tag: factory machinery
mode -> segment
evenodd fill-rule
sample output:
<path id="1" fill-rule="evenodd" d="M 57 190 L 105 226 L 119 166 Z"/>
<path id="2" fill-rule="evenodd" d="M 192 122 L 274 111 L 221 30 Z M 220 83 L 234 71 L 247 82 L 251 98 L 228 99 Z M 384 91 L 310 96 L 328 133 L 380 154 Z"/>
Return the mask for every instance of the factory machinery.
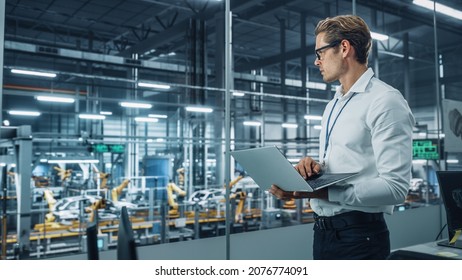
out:
<path id="1" fill-rule="evenodd" d="M 117 242 L 117 238 L 119 211 L 122 206 L 127 206 L 138 245 L 149 245 L 225 235 L 225 188 L 220 188 L 198 191 L 188 196 L 182 187 L 171 181 L 165 187 L 149 188 L 141 188 L 151 177 L 126 178 L 116 187 L 107 186 L 107 174 L 98 174 L 100 188 L 82 191 L 78 196 L 65 197 L 63 187 L 34 187 L 31 198 L 33 205 L 31 211 L 32 215 L 32 228 L 30 232 L 30 245 L 29 258 L 43 258 L 86 251 L 85 230 L 89 223 L 97 220 L 99 231 L 99 246 L 101 250 L 115 249 Z M 300 222 L 310 221 L 309 217 L 310 211 L 306 204 L 298 207 L 277 205 L 271 195 L 262 193 L 251 179 L 241 175 L 231 182 L 230 208 L 232 215 L 231 232 L 235 233 L 282 226 Z M 18 258 L 17 235 L 14 231 L 8 231 L 3 247 L 5 252 L 2 257 L 8 259 Z M 17 202 L 13 194 L 1 202 L 6 205 L 11 216 L 8 220 L 8 228 L 15 228 L 14 213 Z M 204 200 L 194 201 L 193 197 L 204 193 L 222 193 Z M 67 170 L 56 170 L 64 174 Z"/>

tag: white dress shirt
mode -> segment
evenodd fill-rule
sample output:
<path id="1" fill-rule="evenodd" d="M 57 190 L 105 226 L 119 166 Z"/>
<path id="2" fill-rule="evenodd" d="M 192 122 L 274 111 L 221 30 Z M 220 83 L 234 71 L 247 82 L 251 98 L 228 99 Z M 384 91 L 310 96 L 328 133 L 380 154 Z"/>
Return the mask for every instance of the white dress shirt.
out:
<path id="1" fill-rule="evenodd" d="M 320 216 L 331 216 L 344 212 L 354 210 L 373 213 L 380 212 L 392 214 L 394 205 L 404 202 L 410 185 L 412 158 L 412 130 L 415 120 L 407 103 L 399 91 L 374 77 L 373 71 L 369 68 L 356 82 L 345 95 L 341 95 L 341 87 L 338 88 L 334 98 L 327 105 L 324 112 L 322 122 L 322 130 L 320 136 L 320 161 L 325 163 L 324 171 L 331 173 L 360 172 L 343 184 L 329 187 L 329 201 L 317 199 L 311 199 L 310 203 L 313 210 Z M 329 135 L 326 148 L 326 134 L 329 121 Z"/>

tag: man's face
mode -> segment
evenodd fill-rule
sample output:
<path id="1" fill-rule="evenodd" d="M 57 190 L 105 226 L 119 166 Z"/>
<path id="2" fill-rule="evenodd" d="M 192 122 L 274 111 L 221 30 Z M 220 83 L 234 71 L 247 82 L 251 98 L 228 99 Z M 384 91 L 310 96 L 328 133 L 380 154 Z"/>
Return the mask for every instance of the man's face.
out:
<path id="1" fill-rule="evenodd" d="M 339 79 L 341 71 L 341 54 L 338 50 L 340 42 L 334 42 L 330 44 L 324 40 L 325 34 L 321 33 L 316 36 L 316 44 L 315 49 L 317 50 L 314 65 L 318 66 L 324 81 L 328 83 L 333 82 Z"/>

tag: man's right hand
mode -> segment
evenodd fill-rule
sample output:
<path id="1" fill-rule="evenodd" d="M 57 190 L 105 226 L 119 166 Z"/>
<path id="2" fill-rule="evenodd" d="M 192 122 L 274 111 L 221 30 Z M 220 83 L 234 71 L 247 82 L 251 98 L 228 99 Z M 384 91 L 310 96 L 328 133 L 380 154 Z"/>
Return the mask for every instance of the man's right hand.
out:
<path id="1" fill-rule="evenodd" d="M 306 158 L 302 158 L 299 162 L 295 167 L 295 168 L 304 179 L 307 179 L 313 175 L 319 173 L 323 170 L 322 169 L 320 164 L 310 157 L 304 157 Z"/>
<path id="2" fill-rule="evenodd" d="M 269 191 L 270 193 L 279 199 L 284 200 L 289 200 L 293 198 L 327 198 L 327 192 L 323 191 L 321 195 L 316 193 L 298 192 L 285 191 L 273 184 Z M 320 164 L 310 157 L 306 157 L 301 159 L 295 168 L 304 179 L 307 179 L 312 176 L 321 173 L 322 169 Z"/>

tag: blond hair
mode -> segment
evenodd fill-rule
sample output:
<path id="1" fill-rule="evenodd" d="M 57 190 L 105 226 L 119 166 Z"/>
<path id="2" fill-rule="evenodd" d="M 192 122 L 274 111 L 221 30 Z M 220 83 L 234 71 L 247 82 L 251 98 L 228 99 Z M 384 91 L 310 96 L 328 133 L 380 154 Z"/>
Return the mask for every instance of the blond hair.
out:
<path id="1" fill-rule="evenodd" d="M 325 33 L 325 41 L 329 43 L 336 41 L 348 40 L 355 50 L 357 61 L 362 64 L 367 64 L 368 57 L 372 44 L 372 40 L 369 28 L 363 19 L 354 15 L 343 15 L 322 20 L 318 23 L 315 29 L 315 34 L 316 36 L 321 33 Z"/>

